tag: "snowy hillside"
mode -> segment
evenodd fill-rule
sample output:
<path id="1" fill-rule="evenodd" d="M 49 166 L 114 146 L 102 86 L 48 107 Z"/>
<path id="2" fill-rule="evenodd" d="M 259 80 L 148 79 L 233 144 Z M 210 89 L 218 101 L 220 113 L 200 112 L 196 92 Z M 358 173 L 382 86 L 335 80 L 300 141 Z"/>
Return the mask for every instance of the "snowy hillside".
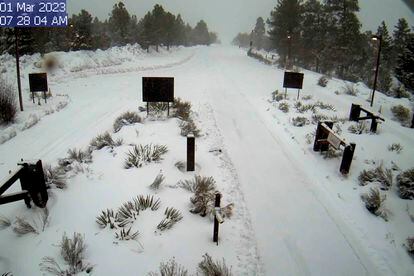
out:
<path id="1" fill-rule="evenodd" d="M 60 189 L 51 184 L 47 223 L 43 228 L 41 208 L 29 209 L 21 202 L 0 206 L 0 216 L 9 219 L 12 225 L 0 228 L 0 274 L 10 272 L 14 275 L 42 275 L 40 265 L 46 256 L 53 257 L 63 270 L 68 268 L 58 248 L 64 234 L 71 238 L 74 232 L 82 234 L 86 245 L 84 267 L 93 267 L 92 275 L 146 275 L 172 258 L 194 275 L 205 252 L 219 262 L 223 259 L 234 275 L 411 275 L 414 270 L 413 258 L 406 251 L 407 238 L 414 235 L 414 201 L 399 199 L 394 177 L 402 171 L 414 167 L 414 130 L 403 126 L 393 118 L 391 107 L 401 104 L 412 110 L 413 104 L 407 99 L 395 99 L 376 92 L 374 111 L 380 110 L 386 121 L 379 126 L 378 134 L 353 134 L 348 129 L 356 124 L 347 120 L 352 102 L 368 106 L 369 89 L 362 84 L 355 84 L 356 96 L 345 94 L 343 81 L 331 78 L 325 88 L 316 85 L 321 75 L 305 70 L 304 88 L 300 95 L 300 104 L 296 101 L 297 91 L 288 91 L 288 99 L 283 99 L 283 70 L 248 57 L 243 49 L 218 46 L 174 49 L 170 52 L 146 53 L 134 45 L 105 51 L 57 53 L 60 68 L 48 77 L 53 96 L 63 95 L 68 105 L 45 117 L 47 108 L 56 109 L 59 99 L 40 106 L 29 101 L 27 73 L 42 70 L 35 66 L 41 56 L 24 56 L 22 79 L 27 110 L 19 115 L 17 124 L 11 126 L 18 134 L 0 145 L 0 176 L 6 176 L 21 158 L 32 160 L 40 159 L 54 167 L 60 163 L 66 171 L 66 188 Z M 201 131 L 201 136 L 196 139 L 196 172 L 187 172 L 180 167 L 186 159 L 186 139 L 181 133 L 185 120 L 176 116 L 146 115 L 141 97 L 143 76 L 166 76 L 175 78 L 175 96 L 192 103 L 190 117 Z M 196 175 L 214 178 L 216 190 L 222 194 L 222 206 L 233 206 L 233 214 L 220 225 L 218 246 L 212 242 L 213 224 L 210 218 L 191 213 L 193 192 L 186 189 L 182 181 L 194 179 Z M 313 134 L 320 118 L 337 120 L 335 130 L 347 141 L 356 143 L 356 149 L 349 176 L 339 174 L 340 157 L 327 158 L 312 150 Z M 160 200 L 159 208 L 141 210 L 128 220 L 128 228 L 140 233 L 134 240 L 119 240 L 121 226 L 103 228 L 95 221 L 102 211 L 118 208 L 140 195 L 150 195 Z M 382 187 L 378 182 L 360 186 L 357 178 L 361 171 L 375 168 L 381 164 L 385 168 L 392 168 L 393 185 L 380 193 L 386 195 L 383 212 L 388 214 L 387 220 L 370 214 L 360 197 L 374 187 Z M 168 150 L 157 162 L 143 162 L 141 166 L 125 169 L 125 160 L 136 145 L 157 145 L 165 145 Z M 70 149 L 87 150 L 93 138 L 108 131 L 114 140 L 123 140 L 101 148 L 92 143 L 91 160 L 87 156 L 65 165 L 59 159 L 67 157 Z M 112 127 L 115 119 L 127 111 L 135 111 L 140 117 L 142 122 L 126 125 L 116 133 Z M 165 218 L 166 207 L 177 209 L 183 218 L 165 230 L 156 227 Z M 17 217 L 36 222 L 35 233 L 16 235 Z M 2 71 L 11 81 L 14 77 L 13 60 L 10 56 L 2 56 Z M 31 113 L 44 115 L 38 123 L 26 129 L 20 127 Z M 149 187 L 161 173 L 165 179 L 158 190 Z M 401 144 L 401 152 L 389 151 L 390 144 Z M 303 126 L 293 126 L 298 117 L 303 117 Z M 1 128 L 0 136 L 10 130 Z M 300 110 L 305 104 L 312 108 Z"/>

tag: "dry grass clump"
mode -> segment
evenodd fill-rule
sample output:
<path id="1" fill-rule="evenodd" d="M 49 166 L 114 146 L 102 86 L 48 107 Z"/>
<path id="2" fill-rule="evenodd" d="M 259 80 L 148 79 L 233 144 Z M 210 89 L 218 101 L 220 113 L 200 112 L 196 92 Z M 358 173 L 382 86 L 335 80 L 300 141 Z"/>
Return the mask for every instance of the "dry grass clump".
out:
<path id="1" fill-rule="evenodd" d="M 68 238 L 65 233 L 59 246 L 60 248 L 60 254 L 64 261 L 67 267 L 66 269 L 62 268 L 53 257 L 44 257 L 40 265 L 41 271 L 47 272 L 56 275 L 60 276 L 65 275 L 75 275 L 82 272 L 90 273 L 92 271 L 93 267 L 85 263 L 85 248 L 84 239 L 82 235 L 78 233 L 74 233 L 72 239 Z"/>
<path id="2" fill-rule="evenodd" d="M 403 146 L 399 143 L 394 143 L 388 146 L 388 150 L 393 152 L 394 150 L 397 154 L 401 153 L 402 149 L 403 151 Z"/>
<path id="3" fill-rule="evenodd" d="M 180 122 L 179 126 L 181 130 L 180 135 L 185 137 L 189 135 L 189 134 L 193 134 L 195 138 L 200 137 L 200 135 L 201 131 L 200 130 L 192 119 L 188 119 L 190 120 Z"/>
<path id="4" fill-rule="evenodd" d="M 355 134 L 359 134 L 368 133 L 369 131 L 369 129 L 367 123 L 364 121 L 360 121 L 362 122 L 358 122 L 350 126 L 349 125 L 348 131 L 351 133 Z"/>
<path id="5" fill-rule="evenodd" d="M 289 111 L 289 107 L 290 107 L 289 103 L 285 102 L 281 102 L 278 107 L 279 109 L 280 110 L 285 113 L 288 113 Z"/>
<path id="6" fill-rule="evenodd" d="M 226 264 L 224 258 L 221 262 L 219 261 L 215 261 L 206 253 L 207 254 L 203 255 L 203 259 L 200 263 L 199 262 L 198 269 L 201 275 L 206 276 L 230 276 L 232 275 L 231 268 L 228 268 Z"/>
<path id="7" fill-rule="evenodd" d="M 109 132 L 105 132 L 104 134 L 101 134 L 92 139 L 92 140 L 90 143 L 90 147 L 94 150 L 99 150 L 105 147 L 108 147 L 113 148 L 122 145 L 123 141 L 122 139 L 114 140 Z"/>
<path id="8" fill-rule="evenodd" d="M 363 170 L 358 177 L 359 183 L 362 187 L 370 183 L 374 182 L 378 182 L 383 185 L 382 186 L 383 189 L 388 190 L 392 185 L 393 181 L 393 177 L 392 170 L 390 169 L 384 169 L 382 165 L 379 165 L 379 166 L 373 169 L 369 170 Z"/>
<path id="9" fill-rule="evenodd" d="M 414 168 L 405 171 L 399 174 L 396 179 L 397 183 L 397 186 L 399 190 L 399 196 L 403 199 L 410 199 L 410 200 L 414 199 Z"/>
<path id="10" fill-rule="evenodd" d="M 44 166 L 44 171 L 45 181 L 48 186 L 52 186 L 52 185 L 59 189 L 63 189 L 67 187 L 66 179 L 66 175 L 64 170 L 61 166 L 53 167 L 49 165 L 45 165 L 47 166 Z"/>
<path id="11" fill-rule="evenodd" d="M 322 76 L 318 79 L 318 83 L 317 84 L 322 87 L 326 87 L 328 83 L 328 78 L 326 76 Z"/>
<path id="12" fill-rule="evenodd" d="M 271 93 L 273 103 L 274 102 L 278 102 L 284 99 L 284 95 L 278 92 L 280 91 L 277 90 Z"/>
<path id="13" fill-rule="evenodd" d="M 113 129 L 115 133 L 121 130 L 123 126 L 129 125 L 137 123 L 141 123 L 142 121 L 141 117 L 135 112 L 132 112 L 128 111 L 117 117 L 113 125 Z"/>
<path id="14" fill-rule="evenodd" d="M 297 116 L 299 117 L 295 117 L 291 119 L 292 125 L 296 126 L 297 127 L 302 127 L 309 124 L 309 120 L 305 117 Z"/>
<path id="15" fill-rule="evenodd" d="M 181 161 L 179 161 L 175 163 L 175 167 L 182 172 L 184 172 L 186 170 L 186 166 L 185 162 Z"/>
<path id="16" fill-rule="evenodd" d="M 31 233 L 35 234 L 39 234 L 40 233 L 36 230 L 36 226 L 34 223 L 30 223 L 24 219 L 19 217 L 16 217 L 16 220 L 13 227 L 13 231 L 20 236 L 25 235 Z"/>
<path id="17" fill-rule="evenodd" d="M 411 118 L 410 117 L 410 109 L 405 107 L 402 105 L 399 105 L 391 107 L 391 112 L 392 112 L 395 119 L 396 119 L 403 124 L 407 124 Z"/>
<path id="18" fill-rule="evenodd" d="M 156 176 L 156 177 L 153 182 L 150 186 L 150 189 L 154 190 L 158 190 L 165 179 L 165 178 L 161 172 Z"/>
<path id="19" fill-rule="evenodd" d="M 386 210 L 382 207 L 384 200 L 385 202 L 386 197 L 385 195 L 381 195 L 379 189 L 377 188 L 371 188 L 369 193 L 365 194 L 364 193 L 361 197 L 368 211 L 377 216 L 379 216 L 383 218 L 383 219 L 387 221 L 388 217 Z"/>
<path id="20" fill-rule="evenodd" d="M 173 115 L 173 116 L 185 121 L 189 120 L 190 119 L 191 111 L 192 106 L 190 102 L 180 100 L 182 99 L 180 98 L 175 98 L 172 106 L 174 110 Z"/>
<path id="21" fill-rule="evenodd" d="M 357 88 L 356 89 L 356 85 L 352 84 L 348 84 L 346 82 L 344 87 L 342 87 L 342 92 L 347 95 L 356 96 L 359 92 Z"/>
<path id="22" fill-rule="evenodd" d="M 11 226 L 11 222 L 9 218 L 5 217 L 0 215 L 0 230 L 7 228 Z"/>
<path id="23" fill-rule="evenodd" d="M 187 270 L 182 266 L 176 263 L 175 259 L 174 258 L 165 263 L 161 263 L 159 269 L 159 273 L 155 272 L 151 272 L 147 275 L 150 276 L 160 276 L 158 275 L 165 276 L 187 276 L 189 275 Z"/>
<path id="24" fill-rule="evenodd" d="M 164 145 L 152 144 L 145 145 L 134 145 L 133 150 L 129 151 L 125 160 L 124 168 L 128 169 L 134 167 L 139 168 L 146 164 L 154 162 L 158 162 L 162 160 L 162 156 L 168 152 L 168 148 Z"/>

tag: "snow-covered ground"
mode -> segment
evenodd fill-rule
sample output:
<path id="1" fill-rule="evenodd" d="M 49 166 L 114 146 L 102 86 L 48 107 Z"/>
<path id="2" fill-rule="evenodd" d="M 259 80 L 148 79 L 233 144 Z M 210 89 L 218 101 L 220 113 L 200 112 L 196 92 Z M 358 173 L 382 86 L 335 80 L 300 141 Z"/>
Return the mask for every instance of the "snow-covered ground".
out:
<path id="1" fill-rule="evenodd" d="M 51 256 L 60 260 L 57 246 L 63 233 L 84 233 L 87 246 L 87 261 L 94 265 L 94 275 L 142 275 L 157 269 L 159 263 L 173 257 L 193 273 L 204 252 L 218 259 L 224 258 L 236 275 L 412 275 L 413 261 L 402 246 L 408 236 L 414 235 L 409 213 L 414 214 L 414 202 L 398 199 L 394 187 L 387 193 L 386 206 L 392 212 L 387 222 L 368 213 L 359 196 L 375 184 L 360 188 L 357 179 L 359 172 L 382 162 L 388 168 L 393 160 L 402 170 L 413 167 L 413 131 L 392 120 L 390 107 L 399 103 L 411 108 L 409 100 L 393 99 L 377 93 L 374 110 L 381 109 L 386 122 L 381 124 L 377 135 L 366 134 L 358 135 L 348 133 L 349 121 L 341 125 L 343 138 L 358 145 L 348 178 L 339 174 L 340 159 L 325 159 L 306 142 L 306 135 L 315 130 L 316 126 L 295 127 L 290 123 L 293 117 L 311 115 L 296 114 L 293 105 L 297 91 L 289 91 L 290 112 L 286 114 L 277 109 L 278 104 L 271 101 L 271 92 L 282 89 L 283 71 L 248 57 L 243 49 L 219 46 L 176 49 L 169 53 L 147 54 L 137 49 L 131 58 L 131 49 L 115 49 L 105 53 L 59 53 L 61 68 L 49 77 L 52 92 L 68 96 L 70 103 L 59 112 L 42 118 L 40 122 L 0 145 L 0 175 L 5 176 L 20 159 L 42 159 L 44 163 L 55 164 L 72 148 L 86 148 L 93 137 L 111 129 L 113 122 L 122 112 L 136 110 L 141 104 L 141 76 L 174 76 L 176 97 L 192 102 L 195 120 L 204 135 L 197 139 L 196 173 L 183 173 L 174 166 L 176 162 L 185 160 L 186 139 L 180 136 L 177 119 L 154 121 L 145 118 L 143 123 L 125 127 L 113 137 L 125 139 L 123 145 L 112 150 L 106 148 L 93 152 L 93 162 L 84 168 L 84 172 L 70 178 L 66 190 L 52 189 L 49 204 L 50 222 L 47 228 L 38 235 L 19 237 L 9 228 L 0 231 L 0 273 L 11 271 L 16 275 L 37 275 L 42 257 Z M 180 179 L 190 179 L 195 174 L 213 176 L 223 196 L 223 203 L 235 203 L 234 216 L 221 224 L 219 247 L 212 242 L 212 224 L 210 220 L 188 212 L 191 193 L 174 186 Z M 141 233 L 137 242 L 116 242 L 113 231 L 99 228 L 94 219 L 102 209 L 119 207 L 122 203 L 140 194 L 153 194 L 161 199 L 162 205 L 157 213 L 144 212 L 133 227 Z M 343 81 L 332 79 L 324 89 L 317 85 L 320 74 L 305 71 L 305 82 L 301 96 L 312 95 L 310 102 L 322 101 L 334 106 L 338 117 L 348 117 L 351 102 L 367 105 L 368 89 L 359 83 L 359 95 L 355 97 L 340 93 Z M 132 144 L 158 143 L 167 145 L 169 150 L 163 161 L 137 169 L 123 169 L 123 161 Z M 160 233 L 154 231 L 166 207 L 174 207 L 180 210 L 184 218 L 170 230 Z M 12 219 L 17 216 L 29 218 L 39 214 L 39 209 L 27 210 L 22 201 L 1 207 L 0 214 Z M 166 178 L 165 185 L 155 193 L 147 188 L 161 169 Z M 387 145 L 399 142 L 404 148 L 400 154 L 387 151 Z M 36 57 L 27 57 L 23 76 L 32 71 Z M 10 64 L 6 73 L 10 78 L 14 77 Z M 106 57 L 119 60 L 105 64 Z M 126 58 L 118 58 L 121 51 Z M 88 63 L 82 60 L 89 55 Z"/>

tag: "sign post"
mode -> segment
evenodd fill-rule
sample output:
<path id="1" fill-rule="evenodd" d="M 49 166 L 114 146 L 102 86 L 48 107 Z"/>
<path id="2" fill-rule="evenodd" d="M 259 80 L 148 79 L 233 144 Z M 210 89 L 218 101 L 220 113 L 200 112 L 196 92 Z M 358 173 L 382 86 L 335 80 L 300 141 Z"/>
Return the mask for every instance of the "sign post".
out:
<path id="1" fill-rule="evenodd" d="M 147 102 L 147 116 L 149 113 L 149 103 L 154 102 L 164 102 L 168 104 L 167 112 L 169 117 L 169 103 L 174 101 L 174 78 L 170 77 L 142 77 L 142 96 L 143 102 Z"/>
<path id="2" fill-rule="evenodd" d="M 220 207 L 221 195 L 220 193 L 216 193 L 215 196 L 215 202 L 214 217 L 214 221 L 213 238 L 213 242 L 215 242 L 218 246 L 218 239 L 219 227 L 219 223 L 223 223 L 223 221 L 222 217 L 220 213 Z"/>

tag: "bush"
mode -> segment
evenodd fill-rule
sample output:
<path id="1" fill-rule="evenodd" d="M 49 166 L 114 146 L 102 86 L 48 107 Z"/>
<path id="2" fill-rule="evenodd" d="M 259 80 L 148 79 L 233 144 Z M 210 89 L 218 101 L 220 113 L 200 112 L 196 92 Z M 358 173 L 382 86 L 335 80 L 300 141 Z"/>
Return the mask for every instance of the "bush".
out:
<path id="1" fill-rule="evenodd" d="M 99 150 L 105 147 L 108 147 L 113 148 L 122 145 L 123 142 L 122 139 L 114 140 L 109 132 L 104 132 L 106 133 L 96 136 L 90 143 L 91 148 L 95 150 Z"/>
<path id="2" fill-rule="evenodd" d="M 149 273 L 149 276 L 159 276 L 157 275 L 166 276 L 187 276 L 189 275 L 187 270 L 182 266 L 176 263 L 174 259 L 172 259 L 165 264 L 163 263 L 160 264 L 159 270 L 160 274 L 156 273 Z"/>
<path id="3" fill-rule="evenodd" d="M 381 217 L 385 220 L 387 220 L 387 213 L 381 208 L 384 201 L 385 201 L 386 197 L 385 195 L 381 195 L 379 189 L 375 188 L 371 188 L 369 193 L 367 194 L 363 194 L 361 197 L 368 211 L 377 216 Z"/>
<path id="4" fill-rule="evenodd" d="M 46 184 L 49 186 L 54 185 L 57 189 L 62 189 L 66 188 L 66 177 L 64 169 L 61 167 L 53 167 L 49 165 L 48 165 L 44 167 L 44 173 Z"/>
<path id="5" fill-rule="evenodd" d="M 126 112 L 124 113 L 118 117 L 116 119 L 113 125 L 113 128 L 115 133 L 119 131 L 120 131 L 123 126 L 129 125 L 137 123 L 141 123 L 142 121 L 141 117 L 136 113 L 134 112 Z"/>
<path id="6" fill-rule="evenodd" d="M 309 120 L 305 117 L 297 116 L 299 117 L 296 117 L 292 118 L 292 125 L 296 126 L 297 127 L 302 127 L 308 124 L 309 124 Z"/>
<path id="7" fill-rule="evenodd" d="M 396 119 L 400 122 L 402 123 L 406 123 L 411 119 L 410 116 L 410 109 L 407 108 L 401 105 L 396 105 L 398 106 L 393 106 L 391 109 L 391 111 Z"/>
<path id="8" fill-rule="evenodd" d="M 410 199 L 410 200 L 414 199 L 414 168 L 405 171 L 399 174 L 396 179 L 397 183 L 397 187 L 399 188 L 399 196 L 403 199 Z"/>
<path id="9" fill-rule="evenodd" d="M 175 163 L 175 167 L 182 172 L 186 171 L 186 166 L 185 162 L 181 161 L 179 161 Z"/>
<path id="10" fill-rule="evenodd" d="M 153 190 L 157 190 L 161 187 L 160 186 L 165 179 L 165 178 L 161 172 L 156 176 L 156 177 L 152 184 L 150 186 L 151 189 Z"/>
<path id="11" fill-rule="evenodd" d="M 82 235 L 78 233 L 74 233 L 72 239 L 70 239 L 64 234 L 61 242 L 59 246 L 60 248 L 60 254 L 63 259 L 68 267 L 66 270 L 62 269 L 53 257 L 44 257 L 40 266 L 42 271 L 50 273 L 56 275 L 74 275 L 78 273 L 83 272 L 90 273 L 92 270 L 92 266 L 85 264 L 84 256 L 85 252 L 85 248 L 84 239 Z"/>
<path id="12" fill-rule="evenodd" d="M 358 177 L 359 182 L 361 186 L 364 186 L 372 182 L 378 182 L 382 184 L 382 188 L 386 190 L 388 190 L 392 185 L 393 179 L 392 170 L 390 169 L 384 169 L 382 165 L 379 166 L 371 170 L 363 170 Z"/>
<path id="13" fill-rule="evenodd" d="M 367 123 L 365 121 L 361 121 L 351 125 L 348 127 L 348 131 L 351 133 L 361 135 L 359 134 L 367 133 L 369 132 Z"/>
<path id="14" fill-rule="evenodd" d="M 323 110 L 330 110 L 335 112 L 336 110 L 334 106 L 330 104 L 323 103 L 322 101 L 317 101 L 314 105 L 314 107 L 317 107 Z"/>
<path id="15" fill-rule="evenodd" d="M 40 233 L 36 230 L 36 226 L 34 223 L 30 223 L 27 221 L 19 217 L 16 217 L 15 225 L 13 227 L 13 231 L 20 236 L 25 235 L 31 233 L 38 234 Z"/>
<path id="16" fill-rule="evenodd" d="M 8 217 L 0 216 L 0 230 L 7 228 L 11 226 L 11 222 L 10 219 L 6 218 Z"/>
<path id="17" fill-rule="evenodd" d="M 72 162 L 76 161 L 80 163 L 88 163 L 92 162 L 92 154 L 90 150 L 82 151 L 83 150 L 78 150 L 75 148 L 73 149 L 69 149 L 68 151 L 68 155 L 67 159 L 71 160 Z"/>
<path id="18" fill-rule="evenodd" d="M 227 267 L 224 258 L 222 262 L 217 261 L 213 261 L 211 257 L 206 253 L 207 254 L 203 255 L 203 260 L 199 263 L 198 268 L 199 272 L 204 276 L 230 276 L 232 275 L 231 270 L 232 269 Z"/>
<path id="19" fill-rule="evenodd" d="M 406 90 L 404 85 L 402 84 L 400 84 L 392 89 L 393 97 L 398 98 L 410 98 L 410 93 Z"/>
<path id="20" fill-rule="evenodd" d="M 309 100 L 310 100 L 314 97 L 311 95 L 306 95 L 302 97 L 302 100 L 306 101 Z"/>
<path id="21" fill-rule="evenodd" d="M 273 92 L 272 93 L 272 101 L 274 101 L 278 102 L 284 99 L 284 95 L 279 93 L 279 91 L 277 90 Z"/>
<path id="22" fill-rule="evenodd" d="M 356 96 L 359 92 L 355 85 L 353 84 L 348 84 L 346 82 L 344 87 L 342 87 L 342 92 L 347 95 Z"/>
<path id="23" fill-rule="evenodd" d="M 190 120 L 191 108 L 192 107 L 190 102 L 183 101 L 179 98 L 175 98 L 172 106 L 175 110 L 174 111 L 173 116 L 185 121 Z"/>
<path id="24" fill-rule="evenodd" d="M 321 76 L 318 81 L 318 85 L 322 87 L 326 87 L 328 83 L 328 78 L 325 76 Z"/>
<path id="25" fill-rule="evenodd" d="M 285 113 L 288 113 L 289 111 L 289 107 L 290 107 L 288 103 L 286 102 L 281 102 L 283 103 L 279 103 L 279 108 L 278 106 L 279 110 L 280 110 Z"/>
<path id="26" fill-rule="evenodd" d="M 135 145 L 132 150 L 127 154 L 127 158 L 125 159 L 125 163 L 124 167 L 127 169 L 134 167 L 141 167 L 146 164 L 153 162 L 158 162 L 162 160 L 162 156 L 168 152 L 168 148 L 164 145 L 160 145 L 156 144 L 156 145 L 149 144 L 147 145 Z"/>
<path id="27" fill-rule="evenodd" d="M 169 103 L 163 102 L 150 102 L 149 105 L 149 111 L 153 112 L 157 115 L 166 111 L 167 111 Z"/>
<path id="28" fill-rule="evenodd" d="M 394 151 L 398 153 L 398 154 L 401 153 L 402 149 L 403 151 L 403 146 L 399 143 L 394 143 L 388 146 L 388 148 L 389 151 Z"/>
<path id="29" fill-rule="evenodd" d="M 181 121 L 179 125 L 179 126 L 181 130 L 180 135 L 185 137 L 190 134 L 193 134 L 195 138 L 200 137 L 201 134 L 199 133 L 201 132 L 196 125 L 193 120 L 189 119 L 188 121 Z"/>
<path id="30" fill-rule="evenodd" d="M 17 112 L 17 105 L 15 93 L 13 86 L 7 82 L 4 78 L 0 77 L 0 124 L 8 124 L 14 122 Z"/>
<path id="31" fill-rule="evenodd" d="M 193 204 L 193 208 L 189 211 L 196 214 L 200 214 L 202 217 L 206 216 L 209 211 L 212 207 L 214 200 L 216 191 L 215 180 L 211 177 L 194 176 L 196 177 L 192 180 L 188 180 L 180 181 L 177 185 L 189 191 L 194 193 L 194 196 L 190 198 L 191 203 Z"/>

